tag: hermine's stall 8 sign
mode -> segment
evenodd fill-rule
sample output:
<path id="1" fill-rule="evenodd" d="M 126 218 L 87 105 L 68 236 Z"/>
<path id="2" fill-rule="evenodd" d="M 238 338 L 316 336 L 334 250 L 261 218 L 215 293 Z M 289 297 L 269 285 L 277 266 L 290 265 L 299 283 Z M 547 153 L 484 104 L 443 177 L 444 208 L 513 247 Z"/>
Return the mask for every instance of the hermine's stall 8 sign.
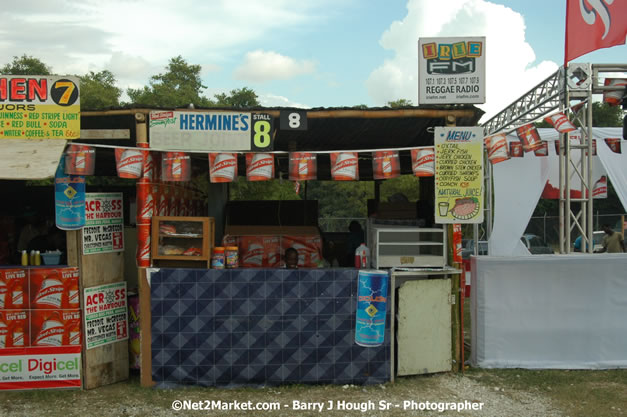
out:
<path id="1" fill-rule="evenodd" d="M 421 38 L 418 43 L 419 91 L 419 104 L 474 104 L 485 103 L 485 37 L 465 37 L 457 38 L 448 37 L 444 38 Z"/>
<path id="2" fill-rule="evenodd" d="M 85 344 L 88 349 L 128 339 L 128 322 L 126 282 L 118 282 L 84 289 Z"/>
<path id="3" fill-rule="evenodd" d="M 151 147 L 164 150 L 199 151 L 271 151 L 273 147 L 273 131 L 272 116 L 265 114 L 253 114 L 245 112 L 228 112 L 152 111 L 150 115 L 149 123 Z"/>
<path id="4" fill-rule="evenodd" d="M 85 222 L 85 226 L 82 230 L 83 250 L 84 255 L 109 252 L 119 252 L 124 250 L 124 234 L 123 229 L 124 225 L 123 212 L 123 197 L 122 193 L 86 193 Z"/>
<path id="5" fill-rule="evenodd" d="M 435 222 L 440 224 L 461 223 L 483 223 L 483 127 L 436 127 L 434 135 L 435 153 Z"/>
<path id="6" fill-rule="evenodd" d="M 0 75 L 0 138 L 13 139 L 76 139 L 80 137 L 80 108 L 79 81 L 77 77 L 69 76 L 56 76 Z"/>

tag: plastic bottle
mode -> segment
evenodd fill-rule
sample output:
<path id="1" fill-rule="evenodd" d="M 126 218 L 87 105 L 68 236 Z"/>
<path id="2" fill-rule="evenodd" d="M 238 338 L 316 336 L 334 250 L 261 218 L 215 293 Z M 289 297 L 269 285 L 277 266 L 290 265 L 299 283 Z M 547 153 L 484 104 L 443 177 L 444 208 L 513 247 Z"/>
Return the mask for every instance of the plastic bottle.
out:
<path id="1" fill-rule="evenodd" d="M 224 269 L 225 267 L 225 248 L 223 247 L 214 247 L 213 251 L 213 255 L 211 259 L 211 267 L 215 269 Z"/>
<path id="2" fill-rule="evenodd" d="M 35 250 L 31 250 L 30 252 L 29 259 L 29 264 L 31 265 L 35 265 Z"/>
<path id="3" fill-rule="evenodd" d="M 370 268 L 370 252 L 365 243 L 361 243 L 361 245 L 356 249 L 355 254 L 355 268 Z"/>
<path id="4" fill-rule="evenodd" d="M 41 254 L 39 250 L 38 249 L 35 253 L 35 263 L 33 263 L 37 266 L 41 265 Z"/>
<path id="5" fill-rule="evenodd" d="M 26 250 L 23 250 L 21 256 L 21 265 L 24 266 L 28 266 L 28 260 L 29 262 L 28 254 Z"/>

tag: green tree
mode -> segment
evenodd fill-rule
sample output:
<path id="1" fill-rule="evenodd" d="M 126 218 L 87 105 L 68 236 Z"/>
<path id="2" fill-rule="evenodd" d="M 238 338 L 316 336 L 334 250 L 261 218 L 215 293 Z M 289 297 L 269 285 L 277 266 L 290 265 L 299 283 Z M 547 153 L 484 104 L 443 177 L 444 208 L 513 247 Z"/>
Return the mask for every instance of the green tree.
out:
<path id="1" fill-rule="evenodd" d="M 596 127 L 622 127 L 623 113 L 621 106 L 611 106 L 606 103 L 595 102 L 592 104 L 593 126 Z"/>
<path id="2" fill-rule="evenodd" d="M 128 89 L 127 91 L 132 103 L 152 107 L 183 107 L 192 104 L 197 107 L 208 107 L 215 104 L 206 97 L 201 95 L 202 91 L 207 87 L 202 84 L 200 76 L 201 66 L 188 64 L 180 55 L 171 59 L 166 68 L 167 72 L 152 76 L 149 82 L 149 86 L 145 86 L 140 89 Z"/>
<path id="3" fill-rule="evenodd" d="M 247 181 L 245 177 L 240 177 L 238 181 L 230 184 L 230 200 L 297 200 L 301 199 L 300 195 L 295 192 L 293 182 L 289 181 L 272 180 L 268 181 Z"/>
<path id="4" fill-rule="evenodd" d="M 104 70 L 97 73 L 92 71 L 84 76 L 79 76 L 80 82 L 81 108 L 94 110 L 120 106 L 119 100 L 122 92 L 120 88 L 116 87 L 116 80 L 113 74 L 109 70 Z"/>
<path id="5" fill-rule="evenodd" d="M 12 62 L 4 66 L 0 69 L 0 73 L 7 75 L 51 75 L 52 71 L 50 67 L 37 58 L 25 54 L 20 57 L 14 56 Z"/>
<path id="6" fill-rule="evenodd" d="M 386 105 L 392 108 L 396 108 L 409 107 L 413 106 L 412 101 L 410 100 L 402 98 L 394 101 L 388 101 Z"/>
<path id="7" fill-rule="evenodd" d="M 214 95 L 216 101 L 215 105 L 219 107 L 230 107 L 247 108 L 261 105 L 256 94 L 253 90 L 246 87 L 239 89 L 234 89 L 230 91 L 230 95 L 223 93 Z"/>

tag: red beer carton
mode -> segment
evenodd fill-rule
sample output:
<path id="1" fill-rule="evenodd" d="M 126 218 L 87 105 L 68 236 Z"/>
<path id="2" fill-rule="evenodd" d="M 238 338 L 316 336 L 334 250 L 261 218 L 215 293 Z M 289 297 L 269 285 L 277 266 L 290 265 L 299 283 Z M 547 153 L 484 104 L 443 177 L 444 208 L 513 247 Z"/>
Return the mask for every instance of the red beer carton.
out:
<path id="1" fill-rule="evenodd" d="M 31 329 L 30 327 L 31 346 L 47 346 L 51 347 L 68 346 L 76 346 L 81 344 L 81 317 L 80 310 L 33 310 L 31 313 Z"/>
<path id="2" fill-rule="evenodd" d="M 80 297 L 78 283 L 79 273 L 78 268 L 69 267 L 71 268 L 34 268 L 30 270 L 30 309 L 72 309 L 79 308 L 80 302 Z"/>
<path id="3" fill-rule="evenodd" d="M 7 348 L 18 348 L 30 346 L 29 339 L 29 311 L 25 310 L 0 310 L 0 349 Z"/>
<path id="4" fill-rule="evenodd" d="M 4 269 L 0 270 L 0 309 L 29 309 L 27 270 L 20 268 L 16 268 L 14 269 Z"/>
<path id="5" fill-rule="evenodd" d="M 281 239 L 281 243 L 282 253 L 284 253 L 287 248 L 291 247 L 297 250 L 298 254 L 298 267 L 313 268 L 318 267 L 318 263 L 321 259 L 322 248 L 320 236 L 283 236 Z"/>

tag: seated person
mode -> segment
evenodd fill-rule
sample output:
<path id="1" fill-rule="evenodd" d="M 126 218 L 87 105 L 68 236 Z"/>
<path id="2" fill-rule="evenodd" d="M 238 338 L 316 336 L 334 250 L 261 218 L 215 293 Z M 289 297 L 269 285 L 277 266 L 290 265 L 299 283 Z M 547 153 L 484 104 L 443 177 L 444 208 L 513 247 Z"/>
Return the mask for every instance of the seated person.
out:
<path id="1" fill-rule="evenodd" d="M 295 248 L 291 247 L 285 250 L 284 257 L 285 267 L 288 269 L 297 269 L 298 267 L 298 252 Z"/>

